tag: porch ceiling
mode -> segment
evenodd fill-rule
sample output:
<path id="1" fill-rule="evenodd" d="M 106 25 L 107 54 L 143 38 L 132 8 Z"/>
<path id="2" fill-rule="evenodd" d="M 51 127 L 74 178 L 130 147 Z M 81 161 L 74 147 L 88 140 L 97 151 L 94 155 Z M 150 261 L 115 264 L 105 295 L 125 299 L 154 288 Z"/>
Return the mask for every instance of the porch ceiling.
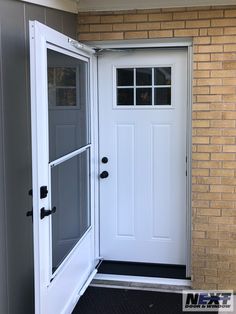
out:
<path id="1" fill-rule="evenodd" d="M 227 5 L 236 5 L 236 0 L 223 0 L 225 1 L 219 0 L 144 0 L 146 1 L 140 0 L 82 0 L 77 0 L 78 4 L 78 11 L 104 11 L 121 10 L 144 9 L 160 8 L 177 7 L 181 7 L 204 6 Z"/>

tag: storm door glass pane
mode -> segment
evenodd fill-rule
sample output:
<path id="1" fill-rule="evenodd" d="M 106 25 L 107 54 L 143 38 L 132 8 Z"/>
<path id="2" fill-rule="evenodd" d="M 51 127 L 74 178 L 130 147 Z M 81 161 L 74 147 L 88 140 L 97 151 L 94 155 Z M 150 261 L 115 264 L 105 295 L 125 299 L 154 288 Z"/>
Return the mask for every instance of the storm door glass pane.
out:
<path id="1" fill-rule="evenodd" d="M 76 106 L 76 89 L 74 88 L 70 88 L 64 89 L 65 88 L 61 89 L 57 89 L 56 96 L 56 102 L 57 106 Z"/>
<path id="2" fill-rule="evenodd" d="M 56 208 L 56 212 L 51 216 L 52 222 L 52 272 L 54 272 L 86 232 L 90 226 L 90 182 L 89 151 L 87 150 L 56 166 L 51 168 L 51 206 Z"/>
<path id="3" fill-rule="evenodd" d="M 87 62 L 60 53 L 52 50 L 48 49 L 47 53 L 48 71 L 48 104 L 49 126 L 49 156 L 50 162 L 59 158 L 88 144 L 90 140 L 89 137 L 89 113 L 87 99 L 88 80 L 87 75 Z"/>
<path id="4" fill-rule="evenodd" d="M 68 87 L 76 87 L 76 67 L 72 67 L 74 66 L 70 67 L 56 67 L 55 70 L 55 82 L 56 86 L 60 86 L 65 88 Z"/>
<path id="5" fill-rule="evenodd" d="M 133 86 L 134 84 L 134 69 L 132 68 L 123 68 L 121 69 L 117 69 L 117 86 Z"/>
<path id="6" fill-rule="evenodd" d="M 139 86 L 144 86 L 148 85 L 151 86 L 152 84 L 152 68 L 137 68 L 136 71 L 136 85 Z"/>
<path id="7" fill-rule="evenodd" d="M 157 85 L 171 85 L 171 67 L 159 67 L 154 69 L 154 84 Z"/>

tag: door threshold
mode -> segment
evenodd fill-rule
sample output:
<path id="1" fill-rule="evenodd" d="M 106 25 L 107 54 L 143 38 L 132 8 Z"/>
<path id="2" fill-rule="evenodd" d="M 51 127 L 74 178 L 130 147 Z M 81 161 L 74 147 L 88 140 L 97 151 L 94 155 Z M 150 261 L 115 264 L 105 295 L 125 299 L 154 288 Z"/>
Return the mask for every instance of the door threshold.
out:
<path id="1" fill-rule="evenodd" d="M 113 287 L 115 285 L 123 287 L 136 288 L 144 288 L 150 290 L 151 288 L 154 289 L 160 288 L 160 286 L 165 286 L 161 288 L 177 290 L 189 289 L 191 286 L 191 280 L 186 279 L 182 279 L 153 277 L 133 276 L 121 275 L 107 274 L 97 273 L 93 280 L 92 285 L 109 285 Z"/>

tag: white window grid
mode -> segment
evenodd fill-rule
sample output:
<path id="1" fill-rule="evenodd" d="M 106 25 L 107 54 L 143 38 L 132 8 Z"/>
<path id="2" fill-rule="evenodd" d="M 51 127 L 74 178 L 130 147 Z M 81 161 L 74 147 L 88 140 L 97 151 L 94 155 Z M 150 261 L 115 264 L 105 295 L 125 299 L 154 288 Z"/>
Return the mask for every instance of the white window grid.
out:
<path id="1" fill-rule="evenodd" d="M 143 108 L 151 107 L 158 108 L 168 108 L 172 107 L 172 73 L 173 71 L 172 66 L 168 65 L 159 65 L 161 66 L 146 67 L 142 66 L 136 67 L 119 67 L 115 68 L 115 82 L 116 90 L 115 95 L 116 103 L 116 107 L 123 108 L 130 108 L 134 107 Z M 171 84 L 167 85 L 160 85 L 154 84 L 154 70 L 160 68 L 166 68 L 171 68 Z M 117 83 L 117 70 L 119 70 L 120 69 L 133 69 L 134 71 L 133 76 L 134 74 L 134 85 L 120 86 Z M 171 94 L 171 101 L 170 105 L 155 105 L 154 103 L 155 97 L 154 93 L 156 88 L 160 89 L 165 88 L 170 88 Z M 151 68 L 152 70 L 152 84 L 150 85 L 138 85 L 137 87 L 136 80 L 136 70 L 143 68 Z M 143 88 L 148 88 L 152 89 L 152 104 L 150 105 L 137 105 L 136 100 L 136 91 L 137 89 L 141 89 Z M 130 89 L 134 91 L 133 96 L 133 104 L 131 105 L 118 105 L 117 102 L 117 90 L 119 90 L 120 89 Z"/>

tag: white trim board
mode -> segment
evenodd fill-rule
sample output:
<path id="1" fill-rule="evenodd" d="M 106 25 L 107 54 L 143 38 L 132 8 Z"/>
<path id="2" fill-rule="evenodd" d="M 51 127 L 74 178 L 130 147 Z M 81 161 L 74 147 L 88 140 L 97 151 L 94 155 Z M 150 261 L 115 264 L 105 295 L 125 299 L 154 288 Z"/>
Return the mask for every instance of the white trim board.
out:
<path id="1" fill-rule="evenodd" d="M 152 39 L 130 40 L 126 40 L 104 41 L 92 41 L 86 42 L 87 45 L 96 50 L 96 49 L 100 50 L 113 49 L 122 49 L 155 48 L 166 48 L 175 47 L 173 48 L 181 47 L 179 48 L 187 47 L 191 47 L 192 45 L 192 39 L 190 38 L 173 38 L 169 39 Z"/>
<path id="2" fill-rule="evenodd" d="M 168 278 L 152 277 L 135 276 L 119 275 L 107 274 L 97 273 L 94 278 L 95 280 L 108 281 L 127 282 L 132 283 L 153 284 L 163 285 L 180 286 L 187 286 L 191 287 L 191 280 L 177 279 Z"/>
<path id="3" fill-rule="evenodd" d="M 121 0 L 117 1 L 113 0 L 98 0 L 100 1 L 92 0 L 80 0 L 78 4 L 78 8 L 80 12 L 91 11 L 116 11 L 121 10 L 144 9 L 150 9 L 169 8 L 190 7 L 203 6 L 232 5 L 236 5 L 235 0 L 225 0 L 223 3 L 222 0 L 145 0 L 147 1 L 139 0 L 133 0 L 129 1 L 125 0 Z"/>
<path id="4" fill-rule="evenodd" d="M 0 54 L 0 177 L 1 175 L 0 184 L 0 276 L 1 280 L 0 287 L 0 313 L 9 313 L 9 290 L 8 283 L 9 279 L 8 268 L 8 248 L 7 227 L 6 204 L 6 198 L 5 200 L 6 195 L 5 178 L 5 161 L 4 138 L 4 115 L 3 100 L 4 102 L 3 95 L 3 84 L 2 63 L 3 65 L 2 55 Z M 0 23 L 0 52 L 2 51 L 1 25 Z"/>
<path id="5" fill-rule="evenodd" d="M 47 7 L 48 7 L 64 11 L 72 13 L 78 13 L 78 1 L 76 0 L 21 0 L 19 1 L 31 3 L 42 6 Z"/>

